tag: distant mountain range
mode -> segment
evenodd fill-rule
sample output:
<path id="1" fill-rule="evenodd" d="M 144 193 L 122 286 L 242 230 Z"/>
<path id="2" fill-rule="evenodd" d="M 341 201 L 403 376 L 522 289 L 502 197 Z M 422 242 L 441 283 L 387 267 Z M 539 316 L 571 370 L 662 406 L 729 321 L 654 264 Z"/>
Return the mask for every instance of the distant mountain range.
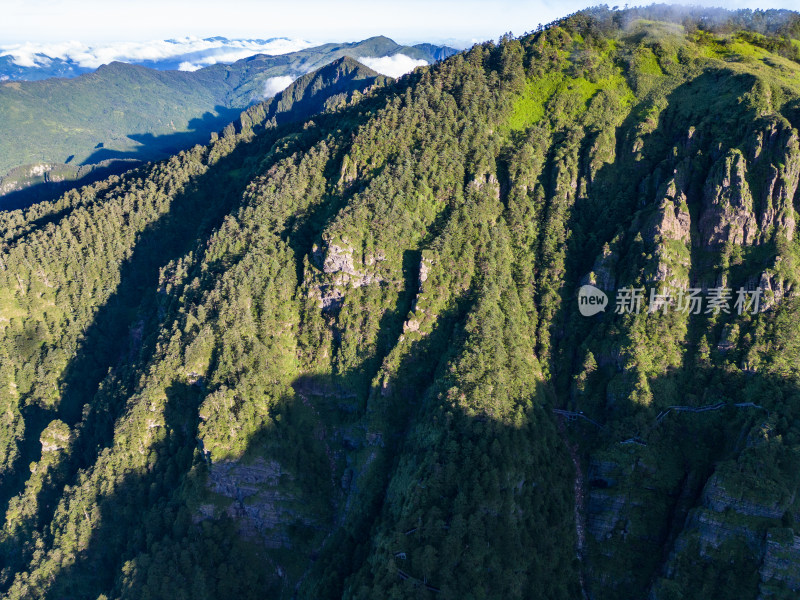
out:
<path id="1" fill-rule="evenodd" d="M 116 62 L 140 65 L 158 70 L 183 70 L 190 71 L 215 64 L 227 64 L 258 54 L 264 54 L 274 56 L 308 50 L 311 55 L 344 46 L 349 44 L 327 44 L 315 47 L 313 43 L 303 40 L 283 37 L 264 39 L 233 39 L 218 36 L 206 38 L 186 38 L 133 43 L 119 43 L 91 46 L 77 42 L 70 42 L 59 44 L 0 44 L 0 81 L 33 81 L 56 77 L 72 78 L 95 71 L 101 65 Z M 392 49 L 392 55 L 399 54 L 415 59 L 430 62 L 443 59 L 455 52 L 451 47 L 428 44 L 419 44 L 414 46 L 400 46 Z"/>
<path id="2" fill-rule="evenodd" d="M 71 181 L 84 180 L 90 175 L 128 168 L 135 162 L 161 159 L 197 143 L 206 143 L 210 135 L 238 117 L 241 110 L 275 95 L 298 78 L 343 57 L 354 58 L 378 72 L 398 74 L 454 54 L 456 49 L 428 44 L 404 47 L 385 37 L 375 37 L 356 43 L 328 44 L 277 55 L 258 54 L 227 65 L 219 63 L 193 71 L 165 71 L 139 65 L 114 62 L 74 78 L 54 78 L 38 81 L 8 81 L 0 84 L 0 196 L 7 196 L 0 206 L 16 206 L 52 196 L 51 191 L 62 191 Z M 28 187 L 49 184 L 33 193 Z"/>

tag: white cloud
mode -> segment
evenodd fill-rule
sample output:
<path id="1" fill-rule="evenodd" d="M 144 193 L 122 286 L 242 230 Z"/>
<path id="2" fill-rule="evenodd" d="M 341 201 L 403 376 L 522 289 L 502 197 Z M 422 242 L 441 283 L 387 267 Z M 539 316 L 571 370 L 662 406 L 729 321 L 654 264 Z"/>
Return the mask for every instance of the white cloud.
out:
<path id="1" fill-rule="evenodd" d="M 50 44 L 38 44 L 27 42 L 26 43 L 4 46 L 0 46 L 0 55 L 11 55 L 15 64 L 24 67 L 48 66 L 51 62 L 48 57 L 56 58 L 66 56 L 83 50 L 84 46 L 78 42 L 69 42 Z"/>
<path id="2" fill-rule="evenodd" d="M 265 81 L 263 94 L 264 98 L 271 98 L 288 87 L 295 79 L 293 76 L 278 76 L 266 79 Z"/>
<path id="3" fill-rule="evenodd" d="M 269 40 L 253 40 L 199 39 L 192 36 L 176 40 L 159 40 L 144 42 L 119 42 L 91 46 L 76 41 L 52 44 L 27 42 L 19 44 L 0 45 L 0 56 L 11 55 L 15 64 L 25 67 L 48 66 L 51 59 L 60 59 L 77 63 L 81 67 L 93 69 L 111 62 L 175 61 L 200 68 L 218 63 L 229 63 L 258 53 L 277 55 L 295 51 L 314 46 L 312 42 L 299 39 L 278 38 Z"/>
<path id="4" fill-rule="evenodd" d="M 396 54 L 396 55 L 384 57 L 364 57 L 358 58 L 358 61 L 370 68 L 380 73 L 396 78 L 408 73 L 418 66 L 424 66 L 428 64 L 425 60 L 419 59 L 414 59 L 403 54 Z"/>
<path id="5" fill-rule="evenodd" d="M 178 70 L 183 71 L 190 72 L 198 70 L 202 68 L 202 66 L 187 61 L 179 63 Z"/>

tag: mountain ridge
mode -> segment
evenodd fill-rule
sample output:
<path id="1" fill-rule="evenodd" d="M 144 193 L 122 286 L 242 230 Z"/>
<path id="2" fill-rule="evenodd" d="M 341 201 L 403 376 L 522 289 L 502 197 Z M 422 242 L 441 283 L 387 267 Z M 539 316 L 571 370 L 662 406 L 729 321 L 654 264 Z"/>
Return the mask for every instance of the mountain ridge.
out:
<path id="1" fill-rule="evenodd" d="M 64 179 L 72 179 L 81 170 L 68 165 L 87 166 L 114 160 L 118 168 L 124 168 L 126 161 L 144 161 L 162 158 L 194 144 L 206 142 L 210 134 L 221 129 L 236 118 L 241 110 L 262 99 L 269 77 L 294 76 L 350 54 L 362 55 L 409 52 L 414 49 L 396 44 L 388 38 L 370 38 L 349 44 L 332 44 L 287 55 L 270 56 L 258 55 L 227 65 L 217 64 L 195 72 L 157 71 L 138 65 L 116 62 L 74 79 L 0 83 L 0 133 L 7 142 L 0 145 L 3 157 L 0 161 L 0 172 L 4 173 L 0 186 L 4 193 L 17 192 L 32 184 L 40 183 L 40 176 L 29 178 L 20 174 L 46 169 Z M 6 206 L 28 202 L 27 198 L 48 192 L 44 190 L 34 190 L 7 201 Z M 96 173 L 110 170 L 100 165 Z M 411 54 L 422 56 L 424 52 L 414 50 Z"/>
<path id="2" fill-rule="evenodd" d="M 249 39 L 243 40 L 216 36 L 196 41 L 213 42 L 222 42 L 227 44 L 220 47 L 188 50 L 184 53 L 156 60 L 148 59 L 138 59 L 118 60 L 127 64 L 135 64 L 158 70 L 177 70 L 181 68 L 207 66 L 216 62 L 220 52 L 226 51 L 239 53 L 246 52 L 242 45 L 252 49 L 250 56 L 259 55 L 276 57 L 286 54 L 283 48 L 275 48 L 281 52 L 259 52 L 258 48 L 278 41 L 293 42 L 290 38 Z M 71 58 L 65 59 L 36 53 L 21 57 L 21 62 L 34 62 L 35 66 L 24 67 L 15 63 L 15 57 L 11 54 L 0 55 L 0 80 L 38 80 L 54 77 L 73 78 L 85 73 L 93 72 L 97 67 L 83 66 Z M 453 54 L 456 50 L 447 46 L 428 44 L 417 44 L 413 46 L 401 46 L 386 36 L 375 36 L 361 42 L 329 43 L 325 45 L 329 50 L 344 47 L 356 47 L 365 41 L 372 40 L 388 41 L 390 46 L 400 46 L 396 51 L 432 62 Z M 176 47 L 186 44 L 190 46 L 191 40 L 174 40 L 164 40 Z M 311 46 L 299 51 L 312 50 L 323 46 Z M 236 60 L 226 60 L 217 64 L 231 64 Z M 87 47 L 84 52 L 91 54 L 93 48 Z"/>

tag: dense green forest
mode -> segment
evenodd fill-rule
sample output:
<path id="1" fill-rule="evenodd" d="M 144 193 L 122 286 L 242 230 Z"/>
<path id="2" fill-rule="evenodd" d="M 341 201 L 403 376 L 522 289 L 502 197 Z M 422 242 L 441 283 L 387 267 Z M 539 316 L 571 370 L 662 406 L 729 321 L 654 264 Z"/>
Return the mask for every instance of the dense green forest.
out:
<path id="1" fill-rule="evenodd" d="M 294 121 L 302 121 L 319 112 L 333 109 L 352 100 L 375 86 L 385 85 L 390 79 L 364 66 L 347 55 L 332 61 L 328 65 L 298 78 L 284 90 L 268 100 L 255 104 L 241 116 L 246 126 L 250 117 L 268 121 L 272 125 Z M 38 164 L 15 168 L 0 180 L 0 207 L 6 210 L 25 208 L 35 203 L 55 199 L 67 192 L 110 176 L 121 174 L 139 165 L 141 160 L 134 158 L 114 158 L 113 152 L 100 162 L 81 166 L 67 165 Z M 169 138 L 167 148 L 179 148 L 183 145 L 192 145 L 189 141 L 199 135 L 206 139 L 215 139 L 219 137 L 217 131 L 201 131 Z M 225 122 L 225 126 L 235 129 L 235 123 Z M 74 140 L 67 139 L 63 142 L 69 147 Z M 205 123 L 204 128 L 208 128 L 212 123 Z M 191 111 L 191 101 L 186 105 Z M 141 158 L 149 156 L 146 151 Z M 47 139 L 46 133 L 41 141 Z M 177 95 L 176 102 L 181 101 Z M 98 152 L 105 153 L 105 149 Z"/>
<path id="2" fill-rule="evenodd" d="M 75 186 L 74 181 L 89 183 L 99 175 L 118 174 L 140 162 L 166 158 L 198 143 L 207 143 L 211 134 L 234 120 L 243 109 L 265 99 L 266 86 L 273 77 L 297 78 L 343 58 L 406 56 L 430 63 L 457 52 L 452 48 L 427 44 L 403 46 L 382 35 L 353 43 L 329 43 L 277 56 L 258 54 L 229 64 L 217 64 L 191 72 L 173 70 L 163 71 L 139 65 L 114 62 L 72 79 L 54 77 L 41 81 L 5 81 L 0 76 L 0 206 L 5 209 L 27 207 L 32 201 Z"/>
<path id="3" fill-rule="evenodd" d="M 731 12 L 656 6 L 644 9 L 583 11 L 527 34 L 480 45 L 394 82 L 375 79 L 367 90 L 348 85 L 364 72 L 349 59 L 305 77 L 285 100 L 252 106 L 206 145 L 67 193 L 56 201 L 0 214 L 0 504 L 5 515 L 0 534 L 0 589 L 7 598 L 141 599 L 296 598 L 789 599 L 800 590 L 800 302 L 800 237 L 796 236 L 800 172 L 800 15 L 786 11 Z M 614 305 L 618 289 L 643 289 L 642 310 L 580 315 L 577 290 L 588 283 L 605 291 Z M 726 309 L 681 310 L 683 295 L 733 289 Z M 760 305 L 734 309 L 738 289 L 759 295 Z"/>

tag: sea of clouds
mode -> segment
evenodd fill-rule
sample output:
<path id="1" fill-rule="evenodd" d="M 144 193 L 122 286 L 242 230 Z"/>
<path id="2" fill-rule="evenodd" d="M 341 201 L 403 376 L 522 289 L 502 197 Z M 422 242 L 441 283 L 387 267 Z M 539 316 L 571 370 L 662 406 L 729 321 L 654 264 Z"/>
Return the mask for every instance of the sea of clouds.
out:
<path id="1" fill-rule="evenodd" d="M 171 63 L 183 70 L 194 70 L 217 63 L 230 63 L 259 53 L 275 55 L 288 53 L 316 45 L 306 40 L 285 38 L 231 40 L 224 38 L 206 38 L 186 37 L 179 39 L 138 42 L 119 42 L 97 45 L 88 45 L 80 42 L 0 44 L 0 56 L 10 55 L 14 63 L 21 67 L 48 67 L 55 59 L 73 63 L 82 68 L 94 69 L 102 65 L 117 61 L 129 63 Z"/>
<path id="2" fill-rule="evenodd" d="M 20 67 L 31 68 L 48 68 L 56 61 L 61 61 L 85 70 L 92 70 L 115 61 L 145 65 L 160 69 L 178 69 L 184 71 L 193 71 L 218 63 L 226 64 L 257 54 L 279 55 L 312 47 L 315 43 L 300 39 L 285 38 L 257 39 L 229 39 L 221 37 L 207 38 L 186 37 L 181 39 L 161 40 L 146 42 L 120 42 L 101 45 L 88 45 L 80 42 L 0 44 L 0 57 L 11 56 L 13 63 Z M 403 54 L 396 54 L 391 56 L 357 58 L 362 64 L 382 74 L 397 78 L 428 62 L 412 58 Z M 290 85 L 301 73 L 268 78 L 265 82 L 263 92 L 265 99 L 274 96 Z M 9 76 L 0 76 L 1 82 Z"/>

